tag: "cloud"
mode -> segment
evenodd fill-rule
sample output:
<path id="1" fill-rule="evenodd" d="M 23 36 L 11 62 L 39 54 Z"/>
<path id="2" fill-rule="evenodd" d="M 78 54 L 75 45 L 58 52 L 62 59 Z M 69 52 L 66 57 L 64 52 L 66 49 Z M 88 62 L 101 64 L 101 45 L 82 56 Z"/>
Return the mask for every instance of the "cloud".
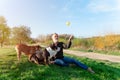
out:
<path id="1" fill-rule="evenodd" d="M 87 6 L 88 9 L 93 12 L 107 12 L 116 11 L 120 11 L 120 0 L 91 0 L 91 1 Z"/>

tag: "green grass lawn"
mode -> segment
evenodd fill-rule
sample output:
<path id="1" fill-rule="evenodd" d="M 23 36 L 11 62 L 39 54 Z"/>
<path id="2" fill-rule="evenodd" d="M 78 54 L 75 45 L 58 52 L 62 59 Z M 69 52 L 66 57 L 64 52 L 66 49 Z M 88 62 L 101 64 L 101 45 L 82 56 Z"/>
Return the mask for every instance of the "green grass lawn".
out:
<path id="1" fill-rule="evenodd" d="M 102 54 L 113 55 L 120 56 L 120 51 L 111 50 L 107 51 L 103 50 L 88 50 L 77 48 L 71 48 L 71 50 L 73 50 L 85 52 L 93 52 Z"/>
<path id="2" fill-rule="evenodd" d="M 16 53 L 14 49 L 12 48 L 0 48 L 0 80 L 120 80 L 120 64 L 116 63 L 106 62 L 108 61 L 102 61 L 94 60 L 86 58 L 73 56 L 69 55 L 66 55 L 77 59 L 89 66 L 93 68 L 96 73 L 97 74 L 92 74 L 76 66 L 72 65 L 71 65 L 68 67 L 62 67 L 55 65 L 46 66 L 42 65 L 37 65 L 33 63 L 28 62 L 26 56 L 22 56 L 21 62 L 19 64 L 16 57 Z"/>

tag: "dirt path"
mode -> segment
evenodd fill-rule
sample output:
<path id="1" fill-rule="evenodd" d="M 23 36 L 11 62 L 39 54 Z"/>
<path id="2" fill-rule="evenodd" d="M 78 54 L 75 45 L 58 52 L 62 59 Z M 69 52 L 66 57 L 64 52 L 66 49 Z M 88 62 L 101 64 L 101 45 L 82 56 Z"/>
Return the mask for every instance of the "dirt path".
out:
<path id="1" fill-rule="evenodd" d="M 120 56 L 109 55 L 101 54 L 90 52 L 83 52 L 70 50 L 64 50 L 65 53 L 74 55 L 84 57 L 95 59 L 106 60 L 112 62 L 116 62 L 120 63 Z"/>

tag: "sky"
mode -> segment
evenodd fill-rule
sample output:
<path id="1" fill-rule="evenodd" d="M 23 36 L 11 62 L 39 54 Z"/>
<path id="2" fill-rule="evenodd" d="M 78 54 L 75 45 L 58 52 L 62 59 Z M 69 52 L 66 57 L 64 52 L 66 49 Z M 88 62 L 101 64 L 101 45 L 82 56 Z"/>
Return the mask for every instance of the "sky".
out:
<path id="1" fill-rule="evenodd" d="M 45 35 L 54 33 L 63 34 L 72 34 L 77 37 L 87 37 L 100 36 L 108 34 L 120 34 L 120 0 L 0 0 L 0 16 L 4 16 L 7 21 L 8 26 L 13 27 L 23 25 L 30 27 L 31 33 L 32 31 L 31 37 L 35 38 L 39 36 L 40 35 Z M 67 26 L 66 23 L 68 21 L 70 22 L 70 26 Z"/>

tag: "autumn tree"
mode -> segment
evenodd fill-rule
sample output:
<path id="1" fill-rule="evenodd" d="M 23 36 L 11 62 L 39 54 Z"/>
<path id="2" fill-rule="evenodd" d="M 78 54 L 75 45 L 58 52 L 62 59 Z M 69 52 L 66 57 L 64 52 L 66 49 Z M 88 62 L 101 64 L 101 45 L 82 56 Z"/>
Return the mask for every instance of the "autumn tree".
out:
<path id="1" fill-rule="evenodd" d="M 31 36 L 31 31 L 29 27 L 22 25 L 23 26 L 13 27 L 12 30 L 12 38 L 15 44 L 16 43 L 20 43 L 29 42 L 31 39 L 30 34 Z"/>
<path id="2" fill-rule="evenodd" d="M 10 33 L 10 29 L 7 25 L 6 23 L 6 19 L 2 16 L 0 16 L 0 46 L 2 47 L 6 40 L 6 43 L 8 39 L 9 41 Z"/>
<path id="3" fill-rule="evenodd" d="M 105 48 L 105 44 L 104 39 L 103 37 L 98 37 L 94 38 L 95 40 L 94 45 L 96 49 L 104 50 L 103 49 Z"/>

